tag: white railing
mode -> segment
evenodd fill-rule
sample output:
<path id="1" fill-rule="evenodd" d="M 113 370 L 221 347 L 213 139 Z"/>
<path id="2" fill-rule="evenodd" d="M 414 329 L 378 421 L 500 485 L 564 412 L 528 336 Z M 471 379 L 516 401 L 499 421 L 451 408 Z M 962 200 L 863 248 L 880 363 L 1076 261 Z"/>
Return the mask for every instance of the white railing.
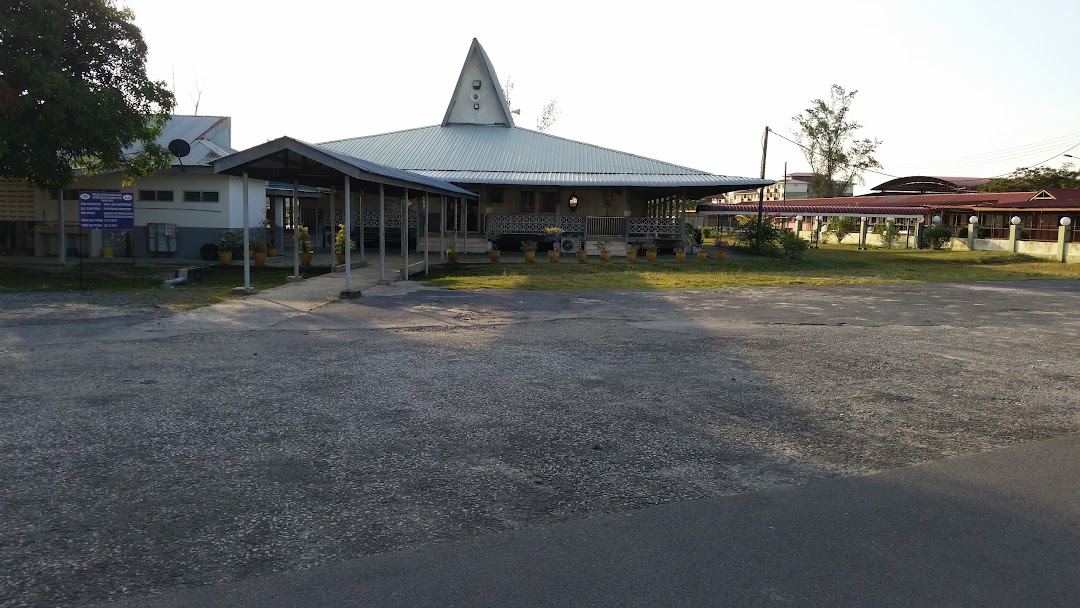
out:
<path id="1" fill-rule="evenodd" d="M 627 217 L 588 217 L 586 233 L 588 237 L 598 236 L 607 237 L 626 237 Z"/>

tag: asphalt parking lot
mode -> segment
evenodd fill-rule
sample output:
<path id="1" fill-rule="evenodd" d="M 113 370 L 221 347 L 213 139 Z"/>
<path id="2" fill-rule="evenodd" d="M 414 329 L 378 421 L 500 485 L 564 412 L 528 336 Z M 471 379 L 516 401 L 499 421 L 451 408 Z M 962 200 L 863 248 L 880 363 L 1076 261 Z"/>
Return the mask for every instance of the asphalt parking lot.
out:
<path id="1" fill-rule="evenodd" d="M 74 606 L 318 566 L 323 564 L 700 498 L 741 495 L 829 478 L 857 476 L 1073 434 L 1080 430 L 1080 285 L 1071 281 L 1026 283 L 656 292 L 451 292 L 428 289 L 334 303 L 260 326 L 247 323 L 185 324 L 166 312 L 83 307 L 31 316 L 23 303 L 0 302 L 0 515 L 0 606 Z"/>

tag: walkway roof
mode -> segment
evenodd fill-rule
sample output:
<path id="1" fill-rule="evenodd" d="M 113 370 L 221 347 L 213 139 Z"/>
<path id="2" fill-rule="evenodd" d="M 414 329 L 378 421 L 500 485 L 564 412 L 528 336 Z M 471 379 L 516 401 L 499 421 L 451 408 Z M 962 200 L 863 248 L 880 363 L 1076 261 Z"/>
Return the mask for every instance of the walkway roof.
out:
<path id="1" fill-rule="evenodd" d="M 882 192 L 940 193 L 952 193 L 968 191 L 991 180 L 987 178 L 967 177 L 915 176 L 907 176 L 893 179 L 872 188 L 872 190 Z"/>
<path id="2" fill-rule="evenodd" d="M 270 181 L 295 181 L 309 186 L 332 187 L 341 185 L 344 177 L 366 182 L 400 188 L 413 189 L 430 193 L 457 197 L 476 198 L 476 194 L 444 181 L 363 160 L 346 154 L 322 148 L 288 137 L 282 137 L 220 159 L 213 162 L 214 172 L 232 175 L 240 175 L 246 172 L 252 178 Z"/>

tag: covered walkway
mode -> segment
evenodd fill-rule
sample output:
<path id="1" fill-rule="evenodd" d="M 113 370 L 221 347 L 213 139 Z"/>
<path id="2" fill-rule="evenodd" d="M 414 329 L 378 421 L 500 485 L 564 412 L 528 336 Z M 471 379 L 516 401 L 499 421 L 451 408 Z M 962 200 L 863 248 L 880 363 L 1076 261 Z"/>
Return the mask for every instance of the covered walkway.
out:
<path id="1" fill-rule="evenodd" d="M 386 218 L 385 197 L 388 191 L 399 198 L 400 216 L 405 217 L 411 204 L 410 191 L 421 196 L 424 217 L 428 216 L 428 195 L 449 196 L 458 200 L 477 197 L 474 193 L 441 180 L 369 162 L 343 153 L 331 151 L 288 137 L 282 137 L 213 162 L 214 173 L 244 177 L 244 217 L 248 217 L 248 178 L 293 183 L 292 205 L 297 205 L 300 184 L 331 190 L 331 202 L 335 198 L 338 185 L 343 189 L 344 217 L 351 217 L 354 199 L 365 194 L 378 196 L 379 240 L 378 279 L 380 283 L 388 283 L 386 272 Z M 352 283 L 352 252 L 355 245 L 351 240 L 350 230 L 344 232 L 344 289 L 341 294 L 350 297 L 357 295 Z M 245 225 L 245 291 L 251 293 L 248 247 L 249 236 Z M 300 280 L 300 247 L 294 247 L 294 279 Z M 423 259 L 424 269 L 429 265 L 427 229 L 425 224 Z M 300 243 L 299 223 L 293 223 L 293 240 Z M 403 248 L 403 270 L 409 267 L 408 248 Z M 408 279 L 408 272 L 403 272 L 403 278 Z"/>

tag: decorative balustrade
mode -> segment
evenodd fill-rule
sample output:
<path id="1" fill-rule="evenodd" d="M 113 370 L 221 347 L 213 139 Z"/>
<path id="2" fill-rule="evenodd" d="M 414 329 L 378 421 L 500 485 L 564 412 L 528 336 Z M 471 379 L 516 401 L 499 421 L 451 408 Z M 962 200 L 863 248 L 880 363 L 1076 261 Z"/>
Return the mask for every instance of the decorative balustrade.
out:
<path id="1" fill-rule="evenodd" d="M 364 212 L 356 211 L 353 214 L 353 227 L 362 226 L 366 228 L 379 228 L 379 213 L 367 211 Z M 401 213 L 385 213 L 385 228 L 400 228 L 401 224 Z M 334 214 L 334 218 L 333 227 L 344 223 L 344 211 L 336 210 Z M 410 213 L 408 217 L 408 223 L 410 228 L 415 229 L 418 225 L 418 218 L 416 214 Z M 322 216 L 323 227 L 331 228 L 330 217 L 330 213 L 323 211 Z"/>
<path id="2" fill-rule="evenodd" d="M 588 217 L 586 233 L 589 237 L 625 237 L 627 233 L 627 217 Z"/>
<path id="3" fill-rule="evenodd" d="M 627 219 L 629 220 L 629 234 L 634 235 L 670 235 L 681 236 L 682 230 L 682 221 L 680 218 L 648 217 L 644 218 L 638 217 L 632 217 Z"/>

